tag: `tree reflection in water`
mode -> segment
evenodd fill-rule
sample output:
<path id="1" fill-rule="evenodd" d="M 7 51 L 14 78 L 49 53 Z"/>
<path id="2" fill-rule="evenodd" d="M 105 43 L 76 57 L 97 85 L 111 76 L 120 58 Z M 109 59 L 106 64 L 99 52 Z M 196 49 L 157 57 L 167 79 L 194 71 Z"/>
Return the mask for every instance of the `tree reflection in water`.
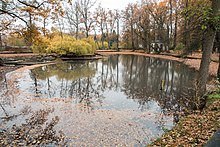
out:
<path id="1" fill-rule="evenodd" d="M 161 109 L 163 114 L 172 111 L 174 116 L 174 122 L 178 122 L 178 112 L 182 112 L 185 108 L 189 109 L 192 108 L 193 101 L 193 97 L 195 93 L 194 84 L 196 77 L 196 72 L 192 69 L 187 68 L 186 66 L 182 64 L 177 62 L 152 58 L 140 57 L 135 56 L 131 56 L 131 61 L 127 58 L 122 58 L 126 72 L 122 72 L 124 73 L 123 77 L 124 77 L 125 84 L 123 86 L 123 90 L 126 94 L 128 98 L 136 100 L 140 105 L 141 110 L 147 109 L 148 102 L 153 100 L 157 102 Z M 164 82 L 163 89 L 161 88 L 161 84 L 162 80 Z"/>
<path id="2" fill-rule="evenodd" d="M 51 65 L 49 65 L 37 68 L 31 70 L 31 76 L 34 81 L 33 91 L 35 91 L 35 96 L 37 97 L 56 98 L 68 98 L 73 99 L 75 103 L 79 103 L 82 104 L 85 109 L 93 109 L 92 106 L 95 102 L 98 102 L 100 106 L 101 105 L 103 96 L 102 97 L 101 92 L 102 90 L 98 88 L 95 82 L 94 82 L 92 77 L 94 77 L 95 73 L 95 68 L 96 62 L 75 62 L 71 63 L 63 63 Z"/>
<path id="3" fill-rule="evenodd" d="M 36 96 L 41 97 L 45 96 L 49 98 L 54 97 L 75 99 L 75 103 L 85 103 L 85 105 L 89 107 L 96 102 L 99 102 L 99 106 L 103 104 L 103 99 L 109 96 L 104 95 L 106 91 L 116 91 L 123 92 L 125 97 L 128 99 L 132 99 L 139 104 L 139 108 L 143 111 L 146 109 L 149 101 L 156 101 L 164 113 L 171 111 L 182 111 L 182 109 L 189 106 L 191 99 L 195 91 L 193 89 L 193 84 L 196 74 L 193 70 L 188 68 L 182 64 L 172 61 L 158 59 L 131 55 L 116 55 L 114 56 L 110 56 L 109 59 L 103 59 L 103 61 L 95 62 L 86 61 L 55 64 L 36 68 L 31 71 L 31 76 L 34 81 L 33 92 L 35 89 Z M 163 89 L 161 91 L 161 81 L 164 81 Z"/>
<path id="4" fill-rule="evenodd" d="M 19 73 L 12 74 L 13 76 L 7 75 L 2 86 L 4 90 L 1 94 L 1 101 L 6 111 L 12 108 L 11 112 L 16 112 L 25 104 L 30 104 L 32 109 L 55 108 L 55 111 L 50 115 L 54 117 L 59 115 L 61 123 L 57 124 L 58 128 L 64 129 L 64 132 L 70 136 L 81 134 L 83 139 L 79 137 L 73 139 L 76 143 L 88 140 L 92 140 L 96 141 L 96 137 L 100 139 L 97 143 L 101 143 L 100 140 L 113 141 L 108 137 L 107 139 L 97 134 L 92 138 L 87 138 L 91 133 L 100 132 L 110 135 L 124 134 L 119 140 L 123 142 L 132 143 L 137 142 L 136 137 L 137 135 L 139 140 L 137 145 L 151 143 L 152 136 L 157 138 L 157 134 L 162 134 L 164 128 L 172 126 L 172 121 L 178 121 L 178 112 L 190 107 L 193 94 L 195 93 L 193 83 L 196 76 L 196 72 L 180 63 L 171 61 L 163 60 L 141 56 L 125 55 L 115 55 L 108 58 L 96 61 L 83 61 L 67 62 L 39 67 Z M 126 134 L 130 134 L 132 139 L 126 138 Z M 82 127 L 82 125 L 91 127 L 89 128 Z M 3 111 L 0 111 L 1 114 L 6 115 Z M 16 84 L 12 84 L 13 81 L 17 81 Z M 106 127 L 108 130 L 103 132 Z M 18 75 L 24 75 L 21 77 Z"/>

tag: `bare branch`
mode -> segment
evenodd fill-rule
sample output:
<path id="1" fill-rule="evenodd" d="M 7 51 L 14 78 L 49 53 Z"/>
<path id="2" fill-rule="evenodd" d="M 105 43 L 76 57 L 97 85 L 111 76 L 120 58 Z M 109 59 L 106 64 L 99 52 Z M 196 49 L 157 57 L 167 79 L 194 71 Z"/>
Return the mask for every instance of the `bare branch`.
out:
<path id="1" fill-rule="evenodd" d="M 27 6 L 37 9 L 41 7 L 45 2 L 46 4 L 46 1 L 44 1 L 36 6 L 23 1 L 19 0 L 17 0 L 18 2 L 26 6 Z"/>

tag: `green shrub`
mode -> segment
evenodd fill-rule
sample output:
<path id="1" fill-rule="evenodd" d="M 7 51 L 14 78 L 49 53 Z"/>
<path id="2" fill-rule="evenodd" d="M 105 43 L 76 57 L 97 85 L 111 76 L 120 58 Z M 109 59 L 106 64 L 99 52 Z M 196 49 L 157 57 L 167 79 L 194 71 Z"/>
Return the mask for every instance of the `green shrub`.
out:
<path id="1" fill-rule="evenodd" d="M 200 40 L 194 40 L 190 43 L 189 50 L 190 51 L 196 51 L 200 49 L 201 49 L 201 45 Z"/>
<path id="2" fill-rule="evenodd" d="M 181 50 L 185 49 L 185 45 L 182 43 L 178 43 L 176 47 L 175 46 L 175 50 Z"/>

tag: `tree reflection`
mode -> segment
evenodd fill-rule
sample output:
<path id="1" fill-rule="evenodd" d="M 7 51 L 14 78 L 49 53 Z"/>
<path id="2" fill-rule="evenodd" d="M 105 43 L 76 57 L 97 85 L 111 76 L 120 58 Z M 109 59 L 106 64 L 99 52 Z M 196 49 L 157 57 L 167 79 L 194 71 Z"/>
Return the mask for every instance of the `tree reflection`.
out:
<path id="1" fill-rule="evenodd" d="M 192 97 L 194 92 L 193 88 L 193 84 L 195 76 L 195 71 L 192 70 L 185 67 L 181 64 L 173 61 L 162 60 L 153 58 L 140 57 L 136 56 L 130 56 L 131 60 L 127 60 L 127 56 L 122 58 L 123 63 L 126 72 L 123 72 L 124 84 L 122 89 L 126 94 L 128 98 L 137 100 L 141 106 L 144 106 L 148 101 L 153 100 L 157 101 L 158 103 L 164 111 L 176 110 L 181 111 L 180 109 L 189 105 L 189 100 L 184 99 L 187 98 Z M 164 87 L 165 88 L 161 89 L 161 81 L 164 81 Z"/>
<path id="2" fill-rule="evenodd" d="M 91 107 L 97 103 L 100 107 L 102 104 L 102 100 L 105 96 L 102 94 L 107 91 L 116 91 L 123 92 L 128 99 L 132 99 L 140 104 L 139 108 L 144 112 L 149 101 L 156 101 L 163 111 L 165 113 L 171 111 L 181 111 L 184 107 L 188 107 L 190 103 L 189 97 L 193 96 L 194 91 L 193 88 L 193 84 L 195 76 L 195 71 L 192 70 L 177 62 L 140 56 L 128 55 L 125 56 L 115 55 L 98 62 L 85 61 L 77 62 L 55 64 L 36 68 L 31 71 L 31 76 L 34 82 L 34 86 L 33 91 L 35 91 L 36 95 L 41 97 L 45 95 L 50 98 L 54 97 L 65 98 L 73 98 L 75 103 L 84 103 L 86 107 Z"/>
<path id="3" fill-rule="evenodd" d="M 87 108 L 92 107 L 92 104 L 102 103 L 101 98 L 102 100 L 102 96 L 97 86 L 92 77 L 94 77 L 95 73 L 95 66 L 96 62 L 74 62 L 68 63 L 63 63 L 44 66 L 31 70 L 31 77 L 34 81 L 34 87 L 33 89 L 38 97 L 57 98 L 71 98 L 76 103 L 80 103 L 84 105 L 82 106 Z M 39 97 L 39 93 L 41 94 Z"/>

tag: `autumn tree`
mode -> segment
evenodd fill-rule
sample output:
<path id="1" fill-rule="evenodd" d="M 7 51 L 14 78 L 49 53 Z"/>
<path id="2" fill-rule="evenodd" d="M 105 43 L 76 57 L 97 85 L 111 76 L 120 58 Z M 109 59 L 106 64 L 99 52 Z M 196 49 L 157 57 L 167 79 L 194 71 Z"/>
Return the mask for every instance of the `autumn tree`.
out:
<path id="1" fill-rule="evenodd" d="M 173 16 L 174 18 L 174 22 L 173 37 L 173 44 L 172 48 L 175 49 L 177 45 L 177 41 L 178 31 L 178 22 L 180 21 L 177 21 L 181 18 L 179 17 L 180 13 L 180 8 L 181 4 L 180 6 L 180 0 L 176 0 L 178 1 L 175 1 L 173 5 L 174 12 Z"/>
<path id="2" fill-rule="evenodd" d="M 44 11 L 39 12 L 39 15 L 38 22 L 41 22 L 43 26 L 42 25 L 41 30 L 44 36 L 47 36 L 49 32 L 48 33 L 47 27 L 49 24 L 50 20 L 50 16 L 51 10 L 50 6 L 46 5 L 41 6 L 44 8 L 42 10 Z"/>
<path id="3" fill-rule="evenodd" d="M 133 51 L 135 50 L 134 35 L 134 16 L 135 10 L 137 6 L 138 5 L 132 4 L 131 3 L 129 4 L 128 5 L 123 12 L 123 16 L 122 17 L 124 20 L 124 22 L 127 27 L 126 27 L 128 31 L 129 31 L 131 36 L 130 37 L 131 41 L 130 39 L 131 43 L 131 47 Z"/>
<path id="4" fill-rule="evenodd" d="M 165 44 L 166 49 L 167 48 L 169 44 L 167 43 L 168 39 L 167 35 L 169 31 L 167 31 L 168 29 L 166 28 L 168 28 L 166 24 L 167 24 L 168 9 L 166 1 L 159 2 L 159 3 L 155 1 L 156 2 L 152 2 L 148 7 L 149 13 L 150 11 L 150 15 L 153 19 L 152 20 L 154 24 L 153 23 L 154 37 L 155 43 L 159 42 Z M 160 53 L 161 49 L 161 47 L 159 50 Z"/>
<path id="5" fill-rule="evenodd" d="M 24 28 L 25 32 L 24 35 L 26 35 L 27 45 L 31 45 L 33 41 L 36 34 L 33 34 L 34 31 L 35 33 L 37 29 L 38 31 L 38 27 L 36 26 L 36 22 L 39 21 L 43 16 L 44 22 L 43 32 L 45 33 L 46 21 L 44 21 L 48 18 L 48 14 L 52 11 L 56 12 L 60 11 L 61 7 L 60 1 L 54 0 L 49 0 L 45 1 L 39 0 L 30 0 L 26 1 L 20 0 L 11 1 L 1 0 L 2 7 L 0 9 L 0 13 L 3 14 L 7 15 L 14 19 L 15 21 L 19 22 L 23 22 L 25 25 L 26 31 Z"/>
<path id="6" fill-rule="evenodd" d="M 218 0 L 212 0 L 211 9 L 208 8 L 204 13 L 205 14 L 203 22 L 204 23 L 202 27 L 205 31 L 204 32 L 205 38 L 203 41 L 203 51 L 202 58 L 199 71 L 198 86 L 198 96 L 200 96 L 200 97 L 204 95 L 206 91 L 206 84 L 208 79 L 209 71 L 209 67 L 211 60 L 211 56 L 214 43 L 214 41 L 216 34 L 216 30 L 220 28 L 220 17 L 219 19 L 220 13 L 220 4 Z"/>
<path id="7" fill-rule="evenodd" d="M 142 4 L 137 10 L 136 8 L 135 15 L 135 23 L 137 27 L 137 29 L 135 29 L 135 32 L 136 34 L 140 39 L 142 43 L 142 45 L 145 50 L 145 52 L 151 53 L 150 52 L 150 45 L 151 39 L 150 34 L 151 26 L 151 22 L 150 17 L 147 6 Z"/>
<path id="8" fill-rule="evenodd" d="M 180 5 L 181 4 L 180 0 L 168 0 L 167 4 L 168 3 L 169 5 L 168 6 L 169 18 L 167 26 L 168 24 L 168 43 L 169 49 L 175 49 L 175 48 L 177 44 L 177 31 L 178 25 L 179 13 L 180 13 L 179 11 L 181 10 Z"/>
<path id="9" fill-rule="evenodd" d="M 185 0 L 182 4 L 183 9 L 180 11 L 182 11 L 181 14 L 182 18 L 181 17 L 180 20 L 182 19 L 181 25 L 180 27 L 181 29 L 182 42 L 184 43 L 185 50 L 184 48 L 184 54 L 188 54 L 191 53 L 196 50 L 201 49 L 202 44 L 202 40 L 203 32 L 204 32 L 201 28 L 203 21 L 204 17 L 204 13 L 206 10 L 210 5 L 210 4 L 209 0 L 197 0 L 191 1 Z"/>
<path id="10" fill-rule="evenodd" d="M 120 37 L 119 33 L 119 29 L 120 25 L 119 27 L 120 23 L 120 20 L 121 16 L 118 10 L 115 10 L 115 17 L 117 25 L 117 41 L 116 39 L 117 43 L 117 46 L 116 47 L 118 51 L 120 50 L 119 47 L 119 35 Z"/>

